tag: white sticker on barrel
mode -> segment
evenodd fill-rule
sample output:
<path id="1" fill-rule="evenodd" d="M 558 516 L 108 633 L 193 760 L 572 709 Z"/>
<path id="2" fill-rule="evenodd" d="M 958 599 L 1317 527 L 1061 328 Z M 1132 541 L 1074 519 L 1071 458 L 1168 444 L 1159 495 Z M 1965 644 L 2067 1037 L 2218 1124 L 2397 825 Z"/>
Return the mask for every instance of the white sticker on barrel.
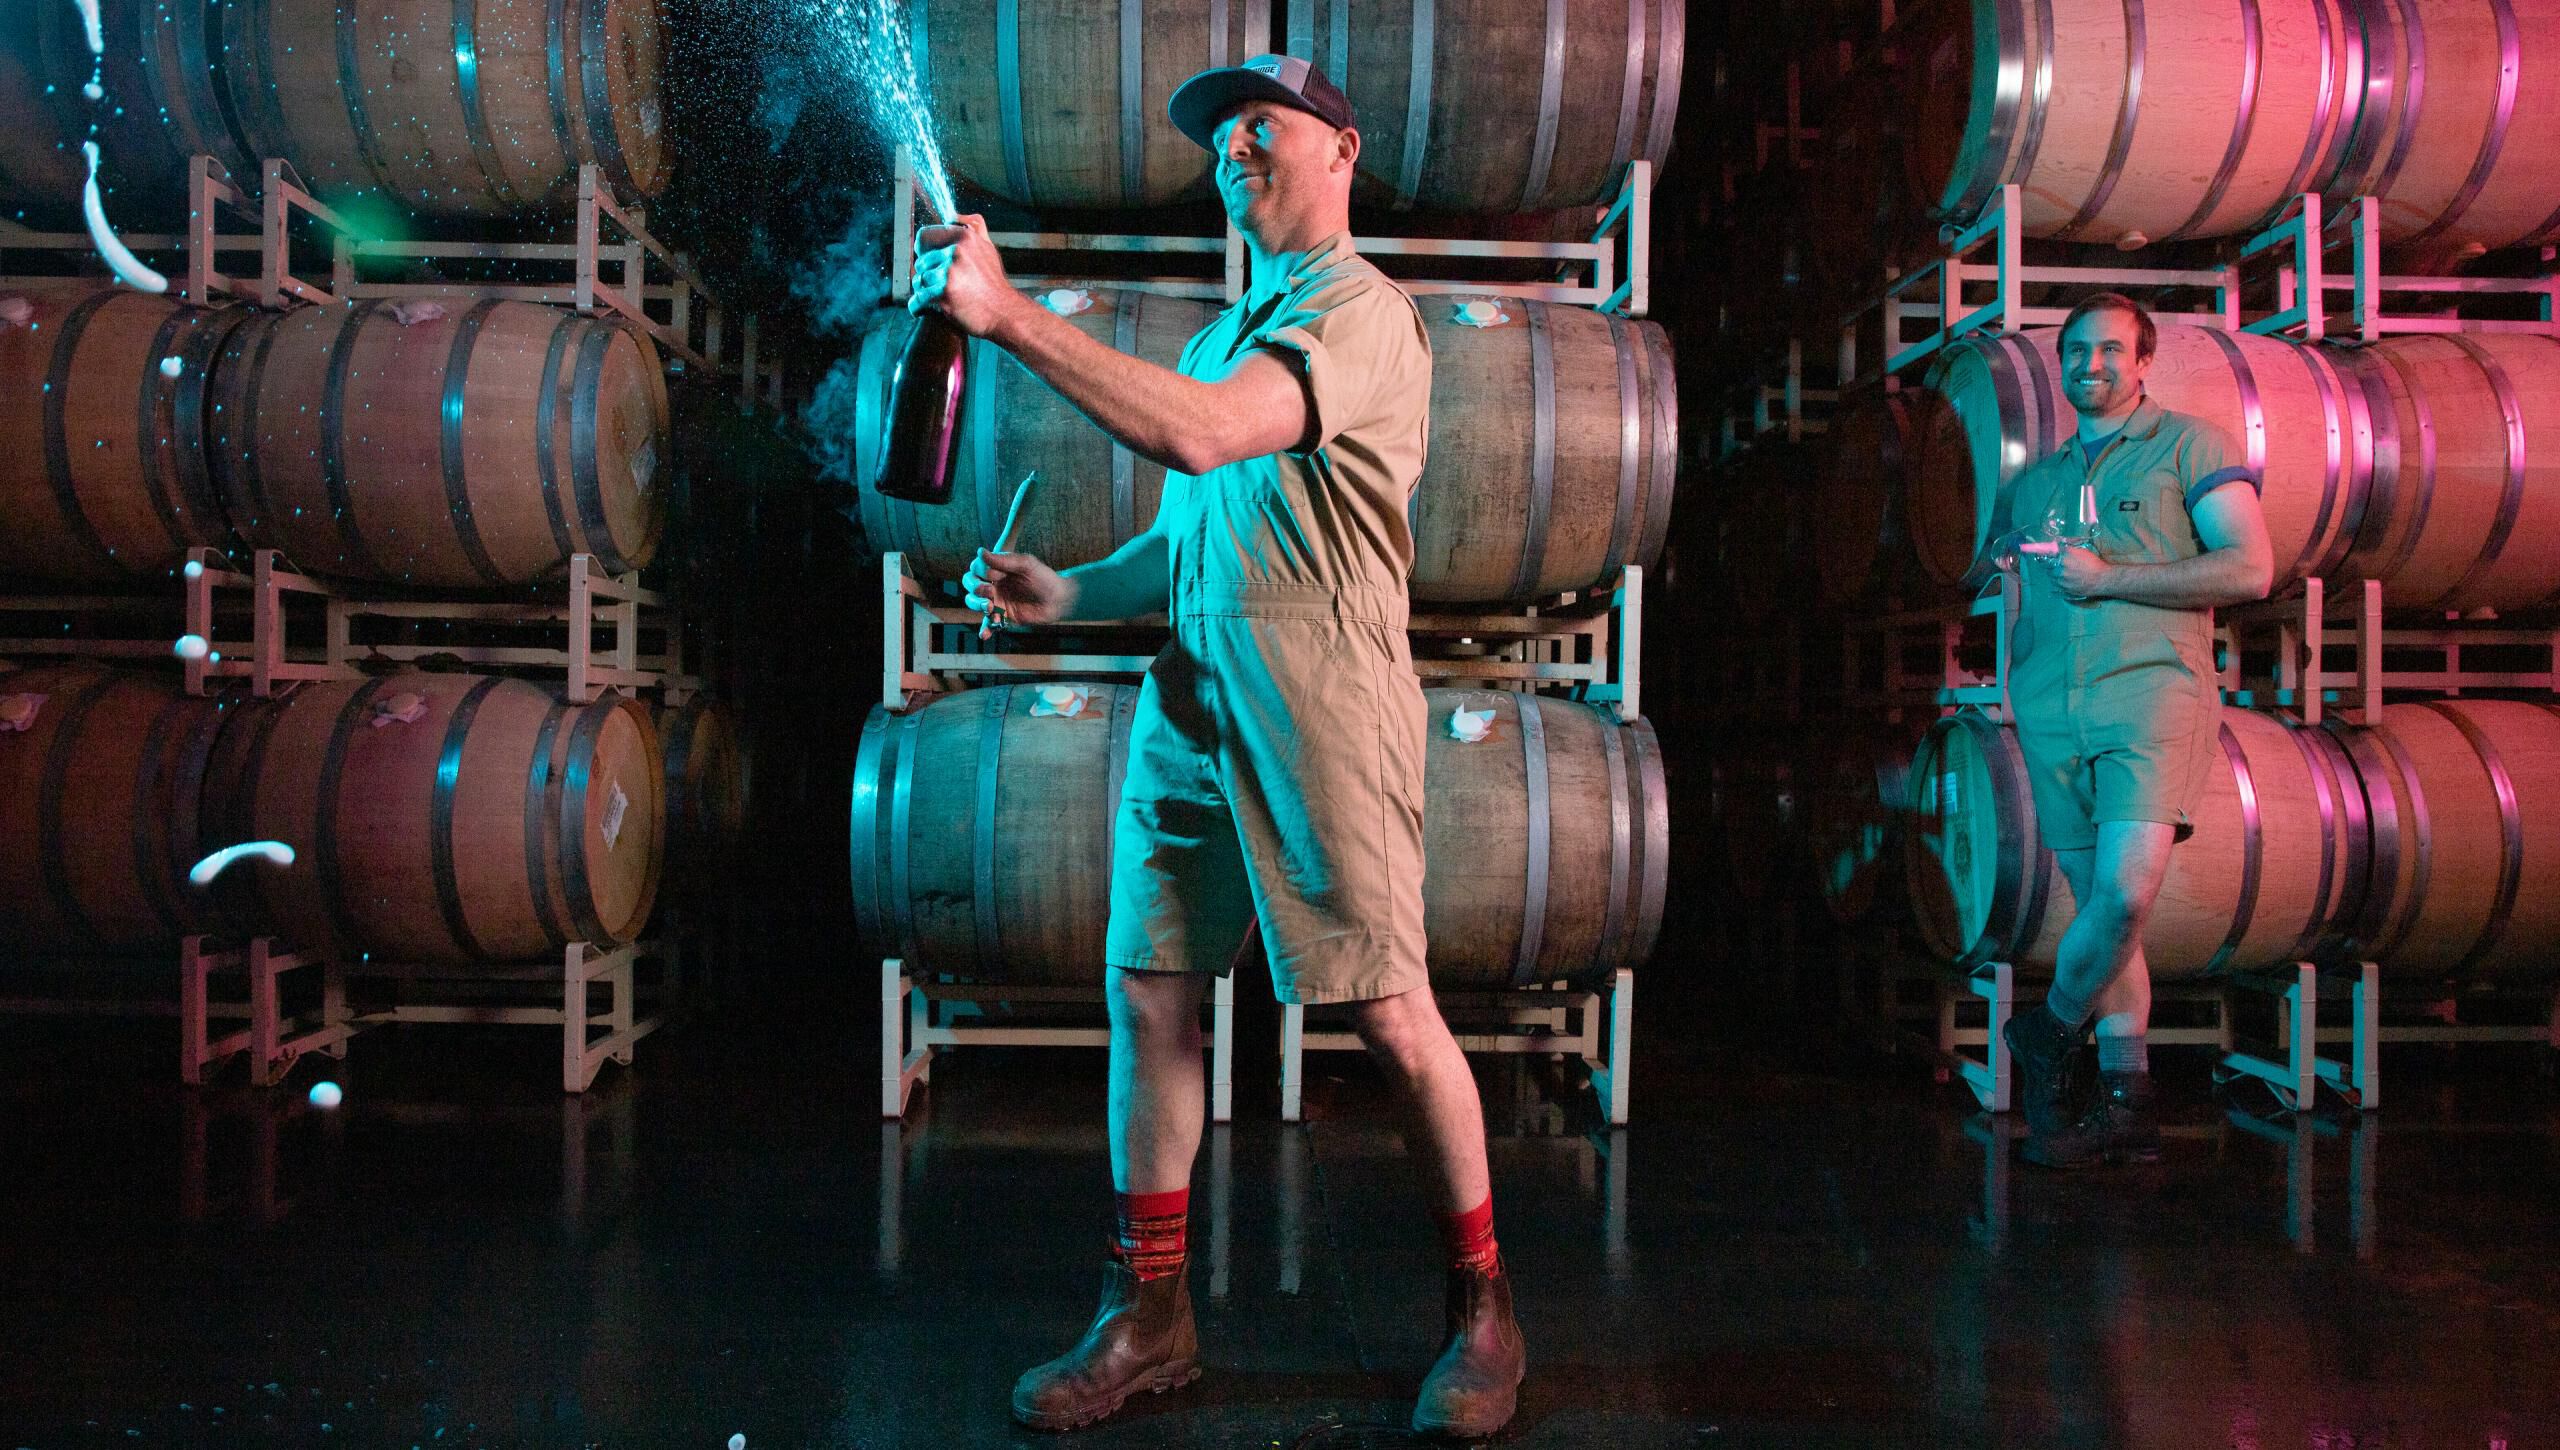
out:
<path id="1" fill-rule="evenodd" d="M 1075 717 L 1081 715 L 1090 703 L 1091 686 L 1050 684 L 1042 686 L 1036 691 L 1030 714 L 1035 717 Z"/>
<path id="2" fill-rule="evenodd" d="M 1042 298 L 1043 305 L 1058 316 L 1070 317 L 1092 310 L 1095 304 L 1091 293 L 1085 289 L 1071 288 L 1057 288 L 1049 291 Z"/>
<path id="3" fill-rule="evenodd" d="M 1479 743 L 1489 737 L 1495 712 L 1490 706 L 1480 711 L 1470 711 L 1462 706 L 1452 710 L 1448 730 L 1452 738 L 1464 743 Z"/>
<path id="4" fill-rule="evenodd" d="M 24 732 L 30 729 L 49 695 L 42 693 L 18 693 L 0 696 L 0 731 Z"/>
<path id="5" fill-rule="evenodd" d="M 404 328 L 432 321 L 442 320 L 448 315 L 445 307 L 440 303 L 428 300 L 415 300 L 396 303 L 390 310 L 395 321 Z"/>
<path id="6" fill-rule="evenodd" d="M 410 692 L 402 692 L 374 702 L 375 714 L 370 723 L 376 729 L 393 723 L 406 724 L 414 723 L 426 714 L 427 704 L 421 695 Z"/>
<path id="7" fill-rule="evenodd" d="M 652 487 L 657 460 L 653 439 L 644 441 L 632 458 L 631 468 L 637 492 L 645 496 Z"/>
<path id="8" fill-rule="evenodd" d="M 601 831 L 607 850 L 612 849 L 616 844 L 628 805 L 628 797 L 616 780 L 610 784 L 606 807 L 601 824 Z"/>
<path id="9" fill-rule="evenodd" d="M 21 295 L 0 296 L 0 327 L 11 326 L 25 326 L 32 322 L 34 315 L 34 305 L 30 299 Z"/>
<path id="10" fill-rule="evenodd" d="M 1488 328 L 1511 322 L 1511 317 L 1499 301 L 1491 299 L 1474 299 L 1458 304 L 1453 308 L 1452 321 L 1459 325 L 1476 328 Z"/>

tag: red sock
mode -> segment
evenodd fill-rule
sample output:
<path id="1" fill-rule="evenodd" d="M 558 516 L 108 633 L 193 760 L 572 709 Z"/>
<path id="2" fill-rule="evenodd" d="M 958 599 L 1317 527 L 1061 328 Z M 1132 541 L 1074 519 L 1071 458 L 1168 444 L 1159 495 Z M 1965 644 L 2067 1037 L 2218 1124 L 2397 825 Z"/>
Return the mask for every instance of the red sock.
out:
<path id="1" fill-rule="evenodd" d="M 1187 1252 L 1187 1213 L 1189 1192 L 1187 1188 L 1155 1193 L 1116 1193 L 1116 1239 L 1113 1258 L 1130 1268 L 1139 1280 L 1146 1281 L 1174 1274 L 1182 1268 Z"/>
<path id="2" fill-rule="evenodd" d="M 1500 1259 L 1493 1228 L 1492 1202 L 1489 1197 L 1473 1209 L 1458 1213 L 1436 1214 L 1452 1268 L 1463 1268 L 1491 1274 L 1499 1267 Z"/>

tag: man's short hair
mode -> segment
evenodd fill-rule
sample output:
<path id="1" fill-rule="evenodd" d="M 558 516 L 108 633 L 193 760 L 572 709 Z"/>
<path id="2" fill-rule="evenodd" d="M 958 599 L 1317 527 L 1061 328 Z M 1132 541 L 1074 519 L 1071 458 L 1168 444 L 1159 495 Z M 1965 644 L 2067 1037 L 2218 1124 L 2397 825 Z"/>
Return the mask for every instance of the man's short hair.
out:
<path id="1" fill-rule="evenodd" d="M 2065 334 L 2085 316 L 2101 311 L 2114 310 L 2129 314 L 2135 321 L 2137 333 L 2137 360 L 2148 360 L 2156 354 L 2157 327 L 2148 310 L 2127 295 L 2109 290 L 2090 295 L 2074 306 L 2061 325 Z"/>

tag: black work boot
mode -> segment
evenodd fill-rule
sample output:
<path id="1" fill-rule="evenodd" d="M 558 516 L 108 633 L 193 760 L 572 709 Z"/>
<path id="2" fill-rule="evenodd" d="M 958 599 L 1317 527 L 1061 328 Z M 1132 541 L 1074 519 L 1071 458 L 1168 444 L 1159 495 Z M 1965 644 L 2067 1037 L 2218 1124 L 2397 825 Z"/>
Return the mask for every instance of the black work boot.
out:
<path id="1" fill-rule="evenodd" d="M 2044 1135 L 2052 1133 L 2065 1125 L 2071 1059 L 2082 1043 L 2082 1032 L 2059 1019 L 2044 1002 L 2013 1012 L 2003 1028 L 2003 1038 L 2009 1050 L 2016 1101 L 2031 1134 Z"/>
<path id="2" fill-rule="evenodd" d="M 1413 1415 L 1412 1429 L 1418 1434 L 1468 1438 L 1488 1437 L 1507 1423 L 1514 1413 L 1518 1387 L 1525 1375 L 1525 1342 L 1514 1316 L 1510 1280 L 1500 1264 L 1488 1271 L 1452 1267 L 1448 1280 L 1446 1308 L 1449 1341 L 1423 1384 Z"/>
<path id="3" fill-rule="evenodd" d="M 1013 1392 L 1013 1413 L 1024 1425 L 1043 1430 L 1070 1430 L 1112 1415 L 1140 1388 L 1159 1394 L 1199 1378 L 1196 1329 L 1185 1267 L 1174 1274 L 1141 1281 L 1124 1263 L 1108 1263 L 1102 1302 L 1093 1323 L 1076 1346 L 1061 1357 L 1024 1373 Z"/>
<path id="4" fill-rule="evenodd" d="M 2049 1134 L 2030 1134 L 2021 1156 L 2041 1166 L 2065 1170 L 2083 1168 L 2101 1163 L 2156 1162 L 2161 1155 L 2161 1137 L 2157 1122 L 2151 1078 L 2148 1073 L 2101 1073 L 2099 1098 L 2075 1120 Z"/>

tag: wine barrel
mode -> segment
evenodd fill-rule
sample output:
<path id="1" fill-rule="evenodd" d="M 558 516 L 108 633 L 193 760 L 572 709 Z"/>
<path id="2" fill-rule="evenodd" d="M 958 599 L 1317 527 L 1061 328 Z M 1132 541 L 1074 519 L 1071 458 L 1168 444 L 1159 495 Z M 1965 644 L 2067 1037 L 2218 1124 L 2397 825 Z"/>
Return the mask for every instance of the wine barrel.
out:
<path id="1" fill-rule="evenodd" d="M 2276 588 L 2310 574 L 2341 577 L 2365 517 L 2372 426 L 2365 394 L 2331 351 L 2198 325 L 2162 325 L 2146 389 L 2161 406 L 2218 424 L 2264 478 L 2262 505 L 2274 556 Z M 2065 446 L 2078 422 L 2063 392 L 2056 328 L 1961 342 L 1932 364 L 1926 385 L 1946 400 L 1921 436 L 1903 512 L 1920 567 L 1929 579 L 1951 589 L 1965 578 L 1998 525 L 2010 483 L 2031 463 Z"/>
<path id="2" fill-rule="evenodd" d="M 523 680 L 458 674 L 403 674 L 356 682 L 322 682 L 235 709 L 215 749 L 205 789 L 205 831 L 220 840 L 281 839 L 300 853 L 292 868 L 226 875 L 225 904 L 242 925 L 276 931 L 297 947 L 397 962 L 503 962 L 541 958 L 580 940 L 603 948 L 633 939 L 646 923 L 659 885 L 666 835 L 664 783 L 657 739 L 642 705 L 614 695 L 584 707 L 564 702 L 556 689 Z"/>
<path id="3" fill-rule="evenodd" d="M 237 177 L 251 177 L 255 167 L 228 130 L 208 62 L 216 7 L 194 0 L 99 0 L 103 55 L 92 56 L 79 10 L 73 4 L 25 3 L 0 7 L 0 213 L 46 226 L 78 227 L 87 170 L 80 143 L 95 138 L 101 149 L 100 178 L 107 214 L 121 224 L 179 222 L 187 212 L 186 164 L 197 152 L 215 155 Z M 93 103 L 83 92 L 95 75 L 103 98 Z"/>
<path id="4" fill-rule="evenodd" d="M 1213 158 L 1172 126 L 1167 108 L 1175 88 L 1198 70 L 1236 65 L 1269 47 L 1270 0 L 1070 0 L 1024 7 L 1010 0 L 906 0 L 910 38 L 940 131 L 950 172 L 985 191 L 1031 207 L 1147 208 L 1208 195 Z"/>
<path id="5" fill-rule="evenodd" d="M 2550 163 L 2560 139 L 2560 3 L 2544 0 L 2404 0 L 2400 4 L 2360 4 L 2367 82 L 2350 152 L 2326 191 L 2334 206 L 2363 195 L 2376 196 L 2383 238 L 2444 260 L 2485 249 L 2560 240 L 2560 177 Z"/>
<path id="6" fill-rule="evenodd" d="M 1800 803 L 1804 839 L 1819 891 L 1832 918 L 1844 924 L 1862 923 L 1893 911 L 1901 899 L 1898 882 L 1904 824 L 1912 811 L 1911 779 L 1914 757 L 1935 718 L 1898 721 L 1843 719 L 1826 732 L 1813 751 Z"/>
<path id="7" fill-rule="evenodd" d="M 1818 603 L 1834 611 L 1900 593 L 1915 582 L 1910 543 L 1905 537 L 1902 511 L 1920 428 L 1931 426 L 1929 412 L 1936 396 L 1918 388 L 1866 391 L 1842 407 L 1825 432 L 1814 496 L 1820 519 L 1806 543 Z"/>
<path id="8" fill-rule="evenodd" d="M 1663 547 L 1676 477 L 1677 403 L 1668 335 L 1659 325 L 1535 302 L 1427 298 L 1422 310 L 1434 353 L 1431 445 L 1415 503 L 1416 558 L 1408 586 L 1414 600 L 1436 602 L 1526 601 L 1604 581 L 1627 563 L 1650 565 Z M 1166 471 L 1114 443 L 1007 354 L 974 342 L 955 507 L 925 508 L 881 496 L 871 487 L 885 439 L 889 383 L 905 331 L 893 323 L 865 340 L 859 366 L 855 453 L 864 534 L 876 550 L 902 550 L 921 578 L 954 580 L 1000 532 L 1015 484 L 1034 467 L 1042 476 L 1020 525 L 1020 545 L 1060 568 L 1101 558 L 1153 523 Z M 1090 337 L 1168 367 L 1214 314 L 1206 304 L 1134 293 L 1067 290 L 1050 304 Z"/>
<path id="9" fill-rule="evenodd" d="M 2560 713 L 2541 703 L 2465 699 L 2392 704 L 2370 728 L 2340 727 L 2335 731 L 2354 758 L 2372 820 L 2373 887 L 2355 921 L 2355 954 L 2378 962 L 2392 978 L 2510 983 L 2549 981 L 2560 969 L 2560 899 L 2534 885 L 2560 866 Z"/>
<path id="10" fill-rule="evenodd" d="M 578 167 L 590 161 L 624 200 L 657 195 L 670 173 L 664 123 L 662 25 L 657 0 L 553 0 L 548 4 L 489 5 L 480 0 L 386 0 L 364 5 L 280 4 L 273 0 L 237 0 L 224 8 L 219 67 L 224 101 L 247 155 L 290 160 L 302 181 L 324 199 L 379 199 L 424 216 L 467 218 L 562 212 L 575 202 Z"/>
<path id="11" fill-rule="evenodd" d="M 131 954 L 175 945 L 181 936 L 213 927 L 210 897 L 188 884 L 185 874 L 203 854 L 197 815 L 207 759 L 223 722 L 226 699 L 185 695 L 173 677 L 78 665 L 40 665 L 0 674 L 0 941 L 13 951 Z"/>
<path id="12" fill-rule="evenodd" d="M 2337 170 L 2356 132 L 2367 93 L 2363 49 L 2368 13 L 2392 8 L 2342 0 L 1954 0 L 1917 11 L 1903 44 L 1913 190 L 1944 217 L 1971 217 L 2010 183 L 2020 186 L 2026 235 L 2122 245 L 2247 232 L 2272 219 L 2296 193 L 2318 188 Z"/>
<path id="13" fill-rule="evenodd" d="M 1427 690 L 1424 907 L 1432 981 L 1441 987 L 1498 988 L 1564 980 L 1586 988 L 1649 959 L 1659 934 L 1668 880 L 1668 809 L 1660 750 L 1651 726 L 1641 719 L 1627 726 L 1595 707 L 1523 693 Z M 1470 744 L 1451 735 L 1451 715 L 1461 708 L 1495 712 L 1488 735 Z"/>
<path id="14" fill-rule="evenodd" d="M 1601 204 L 1615 197 L 1629 163 L 1640 158 L 1660 168 L 1670 148 L 1680 93 L 1687 7 L 1678 0 L 1639 0 L 1570 6 L 1535 0 L 1484 0 L 1458 8 L 1421 0 L 1314 0 L 1288 7 L 1288 54 L 1311 61 L 1343 88 L 1357 115 L 1362 136 L 1360 167 L 1370 198 L 1400 207 L 1457 214 L 1529 211 Z"/>
<path id="15" fill-rule="evenodd" d="M 2196 810 L 2194 834 L 2177 846 L 2142 941 L 2155 980 L 2177 980 L 2231 971 L 2261 970 L 2335 954 L 2343 926 L 2362 908 L 2364 880 L 2381 840 L 2367 825 L 2356 769 L 2333 737 L 2269 714 L 2226 708 L 2219 738 L 2221 757 Z M 1996 959 L 2048 971 L 2075 912 L 2071 893 L 2037 828 L 2022 758 L 2009 731 L 1968 710 L 1934 725 L 1916 760 L 1905 864 L 1914 922 L 1923 943 L 1945 959 L 1969 966 Z"/>
<path id="16" fill-rule="evenodd" d="M 2343 577 L 2383 579 L 2389 604 L 2451 610 L 2526 608 L 2560 598 L 2560 340 L 2525 334 L 2407 335 L 2334 355 L 2350 363 L 2372 431 L 2371 480 L 2357 547 L 2338 571 Z"/>
<path id="17" fill-rule="evenodd" d="M 700 900 L 734 877 L 736 852 L 744 836 L 748 785 L 748 766 L 741 736 L 731 712 L 707 695 L 698 694 L 681 707 L 648 706 L 661 751 L 665 801 L 667 877 L 671 895 Z"/>
<path id="18" fill-rule="evenodd" d="M 2451 253 L 2549 241 L 2560 234 L 2560 184 L 2541 159 L 2560 146 L 2560 88 L 2549 80 L 2560 15 L 2552 0 L 2410 0 L 2183 0 L 2139 6 L 2112 0 L 1973 0 L 1926 10 L 1906 54 L 1914 70 L 1913 180 L 1943 216 L 1971 216 L 2006 183 L 2020 184 L 2028 235 L 2134 246 L 2181 237 L 2235 235 L 2269 222 L 2297 192 L 2322 190 L 2335 205 L 2369 193 L 2379 200 L 2384 240 Z"/>
<path id="19" fill-rule="evenodd" d="M 1102 973 L 1112 841 L 1137 686 L 998 686 L 947 697 L 904 717 L 876 709 L 862 731 L 853 789 L 852 860 L 857 918 L 865 940 L 916 968 L 1003 982 L 1096 985 Z M 1588 984 L 1645 959 L 1658 933 L 1667 878 L 1668 817 L 1658 748 L 1648 725 L 1621 727 L 1591 707 L 1532 696 L 1430 689 L 1427 694 L 1425 915 L 1433 980 L 1443 986 L 1496 986 L 1563 979 Z M 1496 715 L 1486 739 L 1464 744 L 1449 735 L 1450 713 L 1460 706 Z M 1091 698 L 1073 715 L 1033 715 L 1044 690 L 1059 698 L 1081 687 Z"/>
<path id="20" fill-rule="evenodd" d="M 261 314 L 232 331 L 215 365 L 211 457 L 231 521 L 250 543 L 281 549 L 307 572 L 457 590 L 505 588 L 557 574 L 577 551 L 616 573 L 646 565 L 657 550 L 665 512 L 658 476 L 667 449 L 668 403 L 655 345 L 629 327 L 528 303 L 484 301 L 442 307 L 405 325 L 392 307 L 374 301 Z"/>
<path id="21" fill-rule="evenodd" d="M 32 306 L 26 326 L 0 325 L 0 437 L 11 441 L 0 458 L 0 579 L 108 586 L 168 579 L 192 546 L 224 547 L 233 541 L 205 462 L 207 366 L 225 340 L 255 314 L 246 309 L 205 310 L 129 290 L 63 283 L 9 291 Z"/>

